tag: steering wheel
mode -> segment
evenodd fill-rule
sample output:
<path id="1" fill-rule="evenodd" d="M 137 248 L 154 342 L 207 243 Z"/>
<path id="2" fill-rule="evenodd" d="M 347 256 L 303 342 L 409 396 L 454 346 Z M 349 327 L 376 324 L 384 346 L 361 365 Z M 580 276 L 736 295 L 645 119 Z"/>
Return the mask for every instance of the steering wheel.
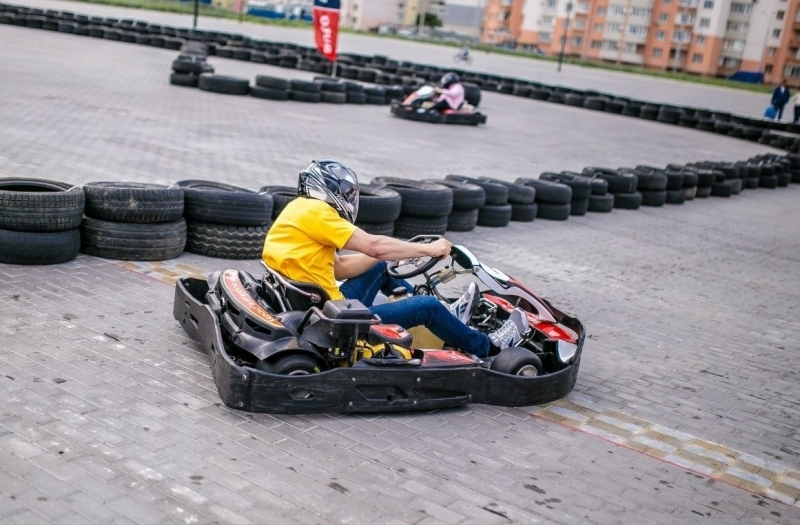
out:
<path id="1" fill-rule="evenodd" d="M 392 277 L 398 279 L 405 279 L 420 275 L 430 270 L 443 258 L 440 257 L 423 256 L 419 257 L 409 258 L 387 262 L 386 272 Z M 408 242 L 425 243 L 431 243 L 441 238 L 441 236 L 435 235 L 420 235 L 412 238 Z"/>

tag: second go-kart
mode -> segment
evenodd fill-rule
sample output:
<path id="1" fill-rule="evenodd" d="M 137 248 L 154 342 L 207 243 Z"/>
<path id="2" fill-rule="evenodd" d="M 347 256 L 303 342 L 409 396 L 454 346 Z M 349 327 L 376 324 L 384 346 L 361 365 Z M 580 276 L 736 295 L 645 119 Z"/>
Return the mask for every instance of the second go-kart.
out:
<path id="1" fill-rule="evenodd" d="M 409 95 L 402 103 L 394 102 L 391 107 L 391 113 L 400 118 L 417 121 L 448 124 L 478 125 L 487 123 L 487 116 L 465 102 L 461 108 L 455 110 L 433 111 L 429 109 L 435 96 L 435 89 L 429 85 L 424 85 Z"/>
<path id="2" fill-rule="evenodd" d="M 328 300 L 323 290 L 316 285 L 288 280 L 267 266 L 261 280 L 244 271 L 230 269 L 210 274 L 206 280 L 185 277 L 177 281 L 173 313 L 188 335 L 200 343 L 210 357 L 212 372 L 220 397 L 227 406 L 253 412 L 291 413 L 404 411 L 452 407 L 474 402 L 505 406 L 525 406 L 552 401 L 570 393 L 576 381 L 585 334 L 582 322 L 560 311 L 513 278 L 480 262 L 465 246 L 454 246 L 450 255 L 441 260 L 427 257 L 389 263 L 386 270 L 395 278 L 424 277 L 424 282 L 414 285 L 414 294 L 432 295 L 446 303 L 453 302 L 442 295 L 443 286 L 462 275 L 476 279 L 485 287 L 469 325 L 486 333 L 500 326 L 516 306 L 525 310 L 531 328 L 520 343 L 483 360 L 454 348 L 445 347 L 421 326 L 410 331 L 396 325 L 385 325 L 357 300 Z"/>

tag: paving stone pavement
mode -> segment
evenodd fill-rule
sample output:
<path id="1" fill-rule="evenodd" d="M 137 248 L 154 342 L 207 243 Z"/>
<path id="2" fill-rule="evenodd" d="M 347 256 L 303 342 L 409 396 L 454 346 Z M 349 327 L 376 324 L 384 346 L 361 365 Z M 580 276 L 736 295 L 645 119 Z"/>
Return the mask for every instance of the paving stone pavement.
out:
<path id="1" fill-rule="evenodd" d="M 683 205 L 573 217 L 564 223 L 545 221 L 447 236 L 472 248 L 481 258 L 522 279 L 586 324 L 589 335 L 575 392 L 564 401 L 547 406 L 511 409 L 474 405 L 460 409 L 411 414 L 281 416 L 240 413 L 221 406 L 205 356 L 172 319 L 173 279 L 228 267 L 258 272 L 257 261 L 225 261 L 188 254 L 164 263 L 123 263 L 81 255 L 70 263 L 49 267 L 0 266 L 3 306 L 0 313 L 0 523 L 692 523 L 707 519 L 751 523 L 796 523 L 800 518 L 797 368 L 800 241 L 797 237 L 799 185 L 784 190 L 749 190 L 733 198 L 696 200 Z M 207 178 L 257 188 L 264 184 L 291 183 L 308 158 L 328 156 L 348 161 L 365 180 L 381 174 L 425 178 L 457 172 L 511 179 L 553 169 L 742 158 L 770 150 L 755 144 L 655 123 L 490 94 L 485 97 L 489 123 L 485 128 L 444 128 L 393 120 L 385 107 L 347 107 L 278 103 L 217 95 L 167 85 L 171 51 L 0 25 L 0 174 L 69 181 L 127 180 L 170 183 L 183 178 Z M 217 59 L 217 71 L 251 77 L 260 73 L 309 78 L 300 72 Z"/>

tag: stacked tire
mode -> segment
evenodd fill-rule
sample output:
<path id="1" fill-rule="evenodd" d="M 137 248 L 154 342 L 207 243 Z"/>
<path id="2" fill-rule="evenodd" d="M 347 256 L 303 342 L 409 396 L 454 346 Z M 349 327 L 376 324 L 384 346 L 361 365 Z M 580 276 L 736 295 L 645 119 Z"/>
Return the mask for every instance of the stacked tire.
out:
<path id="1" fill-rule="evenodd" d="M 334 79 L 329 80 L 317 80 L 320 86 L 321 102 L 337 104 L 343 104 L 347 102 L 346 86 L 343 84 L 338 82 Z"/>
<path id="2" fill-rule="evenodd" d="M 539 180 L 551 181 L 560 183 L 569 186 L 572 191 L 572 196 L 570 202 L 570 215 L 577 216 L 584 216 L 589 210 L 590 199 L 592 192 L 592 185 L 591 181 L 577 173 L 567 172 L 559 173 L 541 173 Z"/>
<path id="3" fill-rule="evenodd" d="M 212 181 L 194 180 L 177 181 L 174 186 L 182 189 L 184 196 L 184 215 L 187 225 L 187 241 L 185 250 L 190 253 L 218 258 L 233 259 L 257 259 L 261 257 L 265 238 L 272 221 L 273 200 L 271 194 L 261 193 L 231 185 Z"/>
<path id="4" fill-rule="evenodd" d="M 489 227 L 502 227 L 507 226 L 511 219 L 513 212 L 513 208 L 508 202 L 509 190 L 504 184 L 484 179 L 479 179 L 461 175 L 451 174 L 446 176 L 446 180 L 461 182 L 478 186 L 484 190 L 485 199 L 484 204 L 478 210 L 477 225 Z"/>
<path id="5" fill-rule="evenodd" d="M 153 260 L 165 260 L 177 257 L 184 251 L 187 239 L 187 227 L 184 218 L 184 197 L 182 188 L 153 184 L 126 182 L 95 182 L 84 185 L 85 201 L 85 216 L 81 224 L 81 253 L 110 259 L 146 261 Z"/>
<path id="6" fill-rule="evenodd" d="M 249 94 L 250 90 L 249 81 L 245 78 L 224 75 L 208 74 L 201 74 L 198 79 L 198 86 L 200 90 L 222 94 L 237 95 L 241 96 Z"/>
<path id="7" fill-rule="evenodd" d="M 312 103 L 318 103 L 322 101 L 321 88 L 320 84 L 315 82 L 301 80 L 295 79 L 289 80 L 289 91 L 288 95 L 290 100 Z"/>
<path id="8" fill-rule="evenodd" d="M 285 101 L 289 99 L 289 89 L 290 85 L 288 80 L 282 78 L 263 75 L 257 75 L 255 79 L 255 85 L 250 87 L 250 95 L 257 98 L 280 101 Z"/>
<path id="9" fill-rule="evenodd" d="M 619 209 L 637 210 L 642 204 L 642 195 L 637 191 L 638 181 L 636 174 L 631 170 L 621 169 L 617 170 L 601 167 L 587 167 L 582 171 L 585 176 L 600 178 L 606 181 L 608 185 L 608 192 L 613 195 L 614 202 L 613 207 Z"/>
<path id="10" fill-rule="evenodd" d="M 634 170 L 637 180 L 637 191 L 642 195 L 641 204 L 644 206 L 655 207 L 659 207 L 664 205 L 667 199 L 667 192 L 668 178 L 666 174 L 662 169 L 649 166 L 639 165 Z"/>
<path id="11" fill-rule="evenodd" d="M 568 173 L 582 177 L 589 181 L 591 190 L 588 201 L 588 212 L 605 213 L 611 212 L 614 206 L 614 196 L 608 192 L 608 182 L 604 179 L 597 177 L 590 173 L 584 172 L 579 173 L 575 172 L 566 172 Z"/>
<path id="12" fill-rule="evenodd" d="M 452 210 L 453 204 L 453 191 L 446 186 L 435 183 L 392 177 L 377 177 L 372 180 L 373 185 L 385 185 L 400 194 L 402 199 L 401 212 L 394 224 L 394 236 L 403 239 L 409 239 L 418 235 L 444 235 L 447 229 L 448 217 Z"/>
<path id="13" fill-rule="evenodd" d="M 507 201 L 511 208 L 511 213 L 510 220 L 517 222 L 533 222 L 538 212 L 538 206 L 535 201 L 536 197 L 536 188 L 493 178 L 481 177 L 481 181 L 503 185 L 508 189 L 508 197 Z"/>
<path id="14" fill-rule="evenodd" d="M 536 192 L 535 197 L 535 201 L 537 205 L 537 213 L 535 217 L 548 220 L 567 220 L 571 213 L 572 189 L 567 185 L 549 180 L 543 180 L 531 178 L 517 178 L 514 183 L 535 188 Z"/>
<path id="15" fill-rule="evenodd" d="M 273 185 L 264 186 L 259 189 L 259 193 L 265 193 L 270 195 L 273 201 L 272 216 L 273 221 L 277 218 L 286 206 L 292 201 L 298 197 L 298 192 L 297 187 Z"/>
<path id="16" fill-rule="evenodd" d="M 346 102 L 350 104 L 356 104 L 361 105 L 367 103 L 367 96 L 362 85 L 356 82 L 346 81 L 342 83 L 345 85 Z"/>
<path id="17" fill-rule="evenodd" d="M 447 231 L 466 232 L 472 231 L 478 223 L 479 211 L 485 204 L 486 198 L 486 194 L 483 188 L 478 185 L 456 180 L 442 179 L 439 180 L 429 179 L 425 182 L 437 183 L 449 187 L 453 193 L 453 207 L 451 212 L 448 216 Z"/>
<path id="18" fill-rule="evenodd" d="M 188 42 L 182 46 L 181 51 L 177 58 L 172 62 L 172 72 L 170 78 L 170 84 L 185 87 L 198 87 L 199 83 L 199 79 L 202 74 L 210 74 L 215 71 L 206 61 L 208 53 L 208 47 L 206 43 L 192 42 Z"/>
<path id="19" fill-rule="evenodd" d="M 369 234 L 392 236 L 394 232 L 395 222 L 400 215 L 402 206 L 402 197 L 398 192 L 387 186 L 373 183 L 359 185 L 359 209 L 355 224 Z"/>
<path id="20" fill-rule="evenodd" d="M 28 265 L 44 265 L 64 263 L 74 259 L 79 251 L 81 241 L 79 227 L 83 217 L 85 197 L 82 189 L 62 182 L 31 178 L 0 178 L 0 263 Z"/>

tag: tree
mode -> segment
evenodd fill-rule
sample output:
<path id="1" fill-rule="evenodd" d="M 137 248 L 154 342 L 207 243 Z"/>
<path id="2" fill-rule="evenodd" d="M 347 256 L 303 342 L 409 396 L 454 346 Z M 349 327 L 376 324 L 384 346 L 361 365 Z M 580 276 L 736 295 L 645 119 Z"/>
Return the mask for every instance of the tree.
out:
<path id="1" fill-rule="evenodd" d="M 427 12 L 424 17 L 424 26 L 433 28 L 442 27 L 443 23 L 440 17 L 433 13 Z M 420 19 L 419 13 L 416 18 L 415 23 L 418 27 Z"/>

